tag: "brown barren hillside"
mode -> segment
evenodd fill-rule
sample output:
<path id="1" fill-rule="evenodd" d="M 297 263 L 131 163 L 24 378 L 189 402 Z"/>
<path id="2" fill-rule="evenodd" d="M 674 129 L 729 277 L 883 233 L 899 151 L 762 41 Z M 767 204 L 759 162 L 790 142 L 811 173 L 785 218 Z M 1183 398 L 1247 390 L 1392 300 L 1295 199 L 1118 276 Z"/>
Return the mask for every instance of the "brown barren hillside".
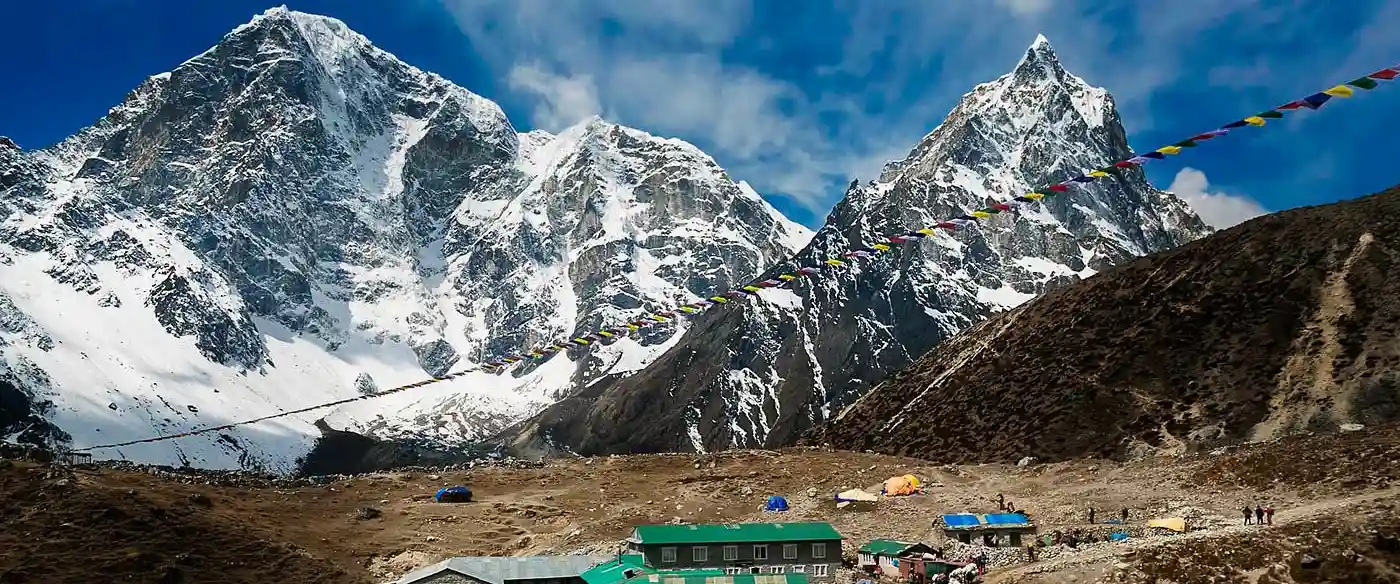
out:
<path id="1" fill-rule="evenodd" d="M 1352 432 L 1294 437 L 1211 454 L 1154 457 L 1131 461 L 1081 460 L 1021 467 L 1001 464 L 937 465 L 909 458 L 808 448 L 687 455 L 638 455 L 443 469 L 416 469 L 354 476 L 294 479 L 184 470 L 99 466 L 66 467 L 0 459 L 0 584 L 213 583 L 322 582 L 329 584 L 383 584 L 416 568 L 453 555 L 532 555 L 587 551 L 610 555 L 635 524 L 670 522 L 829 521 L 843 534 L 847 558 L 872 537 L 900 538 L 951 546 L 932 521 L 940 512 L 995 512 L 999 495 L 1032 514 L 1042 533 L 1083 528 L 1104 535 L 1118 526 L 1084 524 L 1087 507 L 1096 507 L 1102 517 L 1130 509 L 1129 543 L 1044 547 L 1038 562 L 1026 564 L 1022 550 L 1003 548 L 994 554 L 993 584 L 1090 581 L 1112 569 L 1139 570 L 1114 581 L 1150 583 L 1167 574 L 1175 583 L 1242 582 L 1240 570 L 1278 569 L 1311 556 L 1323 564 L 1292 582 L 1365 583 L 1364 569 L 1395 571 L 1393 547 L 1400 530 L 1400 424 Z M 884 499 L 870 509 L 836 509 L 831 494 L 856 486 L 878 491 L 884 479 L 907 472 L 926 480 L 924 494 Z M 1240 526 L 1237 509 L 1246 502 L 1276 506 L 1275 526 Z M 1151 535 L 1144 520 L 1165 515 L 1188 518 L 1192 532 L 1184 536 Z M 430 498 L 436 489 L 456 483 L 473 487 L 474 503 L 441 505 Z M 792 510 L 782 514 L 764 513 L 764 501 L 772 494 L 787 495 Z M 1353 565 L 1355 553 L 1388 565 Z M 949 553 L 968 554 L 973 549 L 949 547 Z M 1183 563 L 1200 569 L 1174 574 Z M 1170 554 L 1152 551 L 1162 545 L 1173 546 Z"/>
<path id="2" fill-rule="evenodd" d="M 1016 460 L 1027 455 L 1049 460 L 1207 447 L 1234 441 L 1267 439 L 1298 430 L 1334 431 L 1346 424 L 1375 424 L 1400 418 L 1400 211 L 1400 187 L 1379 194 L 1330 205 L 1291 210 L 1257 219 L 1178 248 L 1108 271 L 979 324 L 943 344 L 900 373 L 879 384 L 829 424 L 812 432 L 807 440 L 839 447 L 952 461 Z"/>

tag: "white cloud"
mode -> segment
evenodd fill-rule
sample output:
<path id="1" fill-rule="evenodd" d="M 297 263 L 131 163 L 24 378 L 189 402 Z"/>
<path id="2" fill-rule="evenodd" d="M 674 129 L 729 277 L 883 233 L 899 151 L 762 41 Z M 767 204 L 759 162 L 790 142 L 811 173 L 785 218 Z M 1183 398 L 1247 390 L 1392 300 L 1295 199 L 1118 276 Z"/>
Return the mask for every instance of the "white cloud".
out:
<path id="1" fill-rule="evenodd" d="M 1222 192 L 1211 192 L 1209 182 L 1204 172 L 1190 167 L 1180 169 L 1167 190 L 1172 192 L 1182 199 L 1208 224 L 1218 229 L 1228 228 L 1252 218 L 1267 214 L 1270 212 L 1254 200 L 1244 196 L 1233 195 Z"/>
<path id="2" fill-rule="evenodd" d="M 584 74 L 574 76 L 558 75 L 547 71 L 536 64 L 514 66 L 508 77 L 508 83 L 512 89 L 536 95 L 536 103 L 531 120 L 536 126 L 552 132 L 557 132 L 588 117 L 602 112 L 597 90 L 590 75 Z"/>
<path id="3" fill-rule="evenodd" d="M 996 0 L 996 4 L 1008 10 L 1014 14 L 1023 17 L 1030 17 L 1037 16 L 1047 11 L 1051 5 L 1051 0 Z"/>
<path id="4" fill-rule="evenodd" d="M 693 141 L 762 193 L 785 193 L 821 216 L 840 195 L 851 176 L 870 180 L 885 160 L 900 158 L 930 131 L 970 87 L 1007 72 L 1037 33 L 1046 33 L 1070 71 L 1110 90 L 1131 134 L 1177 124 L 1158 92 L 1198 72 L 1202 78 L 1189 83 L 1248 89 L 1262 80 L 1270 84 L 1314 83 L 1312 72 L 1351 50 L 1342 46 L 1303 55 L 1287 47 L 1317 34 L 1315 24 L 1348 12 L 1390 14 L 1397 10 L 1324 3 L 1282 3 L 1261 12 L 1258 0 L 1179 0 L 1169 6 L 1106 5 L 1085 0 L 997 0 L 991 3 L 919 0 L 830 0 L 830 4 L 798 3 L 786 9 L 796 30 L 817 10 L 823 19 L 820 42 L 791 45 L 792 31 L 756 30 L 751 0 L 436 0 L 449 8 L 477 55 L 506 79 L 517 96 L 530 99 L 532 124 L 554 130 L 593 113 L 654 133 Z M 802 72 L 763 68 L 771 55 L 754 60 L 753 53 L 804 53 L 817 45 L 837 49 L 811 65 L 821 84 Z M 1223 92 L 1211 106 L 1227 113 L 1256 106 L 1262 96 L 1246 91 Z M 1381 52 L 1391 44 L 1379 24 L 1351 36 L 1370 53 Z M 1224 37 L 1277 50 L 1225 53 L 1195 40 Z M 743 51 L 729 51 L 738 39 L 748 40 Z M 1216 63 L 1216 72 L 1198 66 L 1203 62 Z"/>

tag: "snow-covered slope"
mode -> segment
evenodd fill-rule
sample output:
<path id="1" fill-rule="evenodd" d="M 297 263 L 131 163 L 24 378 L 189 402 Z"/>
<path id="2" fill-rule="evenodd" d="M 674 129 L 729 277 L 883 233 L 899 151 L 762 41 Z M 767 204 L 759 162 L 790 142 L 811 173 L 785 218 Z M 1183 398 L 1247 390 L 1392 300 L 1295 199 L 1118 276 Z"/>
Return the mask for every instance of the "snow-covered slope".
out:
<path id="1" fill-rule="evenodd" d="M 521 450 L 562 447 L 583 453 L 701 449 L 787 444 L 861 395 L 871 384 L 895 372 L 959 330 L 1046 291 L 1142 255 L 1180 245 L 1211 232 L 1180 199 L 1150 186 L 1136 167 L 1111 180 L 980 223 L 979 229 L 905 244 L 904 250 L 785 289 L 764 290 L 762 302 L 734 303 L 696 319 L 678 344 L 637 374 L 610 379 L 556 405 L 502 436 Z M 809 245 L 796 255 L 803 265 L 813 265 L 855 247 L 884 242 L 884 236 L 921 228 L 1132 155 L 1110 94 L 1065 71 L 1045 37 L 1038 37 L 1012 72 L 967 93 L 943 123 L 920 141 L 905 159 L 887 164 L 879 180 L 863 185 L 854 182 Z M 769 277 L 792 269 L 786 262 L 769 271 Z"/>
<path id="2" fill-rule="evenodd" d="M 83 447 L 263 415 L 422 379 L 530 344 L 574 334 L 634 308 L 674 303 L 751 276 L 805 244 L 812 233 L 788 221 L 694 146 L 592 119 L 554 136 L 541 132 L 517 133 L 497 104 L 389 56 L 337 20 L 277 8 L 234 30 L 210 50 L 142 84 L 95 125 L 51 148 L 26 153 L 0 139 L 0 438 Z M 380 401 L 361 402 L 329 415 L 332 426 L 457 440 L 495 431 L 605 373 L 638 370 L 680 337 L 655 330 L 596 353 L 561 355 L 532 371 L 506 376 L 474 375 Z M 310 447 L 316 413 L 228 431 L 94 454 L 150 462 L 286 470 Z"/>

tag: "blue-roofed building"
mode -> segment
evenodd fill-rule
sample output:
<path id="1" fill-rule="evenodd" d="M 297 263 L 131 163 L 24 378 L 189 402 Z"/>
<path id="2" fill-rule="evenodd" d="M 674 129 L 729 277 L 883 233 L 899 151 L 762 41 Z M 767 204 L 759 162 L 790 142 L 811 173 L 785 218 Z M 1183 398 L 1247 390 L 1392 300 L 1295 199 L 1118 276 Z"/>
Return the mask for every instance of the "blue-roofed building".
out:
<path id="1" fill-rule="evenodd" d="M 967 513 L 946 514 L 941 517 L 942 528 L 946 536 L 966 544 L 978 543 L 992 547 L 1021 547 L 1024 536 L 1035 534 L 1036 528 L 1027 516 L 1021 513 L 1001 513 L 980 515 Z"/>

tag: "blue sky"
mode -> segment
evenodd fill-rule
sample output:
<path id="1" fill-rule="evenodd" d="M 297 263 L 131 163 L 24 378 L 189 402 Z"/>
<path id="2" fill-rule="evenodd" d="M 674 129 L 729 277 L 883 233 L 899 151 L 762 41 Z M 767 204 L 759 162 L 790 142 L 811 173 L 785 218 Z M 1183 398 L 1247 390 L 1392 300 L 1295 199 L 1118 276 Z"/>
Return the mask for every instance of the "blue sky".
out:
<path id="1" fill-rule="evenodd" d="M 518 128 L 558 130 L 592 113 L 661 135 L 685 138 L 709 152 L 737 178 L 747 180 L 791 218 L 818 226 L 850 178 L 873 179 L 884 160 L 901 158 L 941 120 L 966 90 L 1009 71 L 1038 32 L 1047 35 L 1068 70 L 1114 94 L 1134 148 L 1155 148 L 1400 61 L 1400 0 L 1179 0 L 1168 2 L 1049 0 L 287 0 L 291 9 L 334 16 L 409 63 L 440 74 L 501 104 Z M 97 119 L 148 75 L 168 70 L 212 45 L 226 32 L 280 1 L 79 0 L 47 3 L 26 2 L 7 7 L 6 51 L 0 51 L 0 133 L 31 149 L 55 142 Z M 1385 84 L 1378 90 L 1257 129 L 1246 130 L 1147 168 L 1158 187 L 1175 186 L 1210 222 L 1225 226 L 1251 214 L 1365 195 L 1400 182 L 1400 171 L 1384 161 L 1400 154 L 1400 88 Z"/>

